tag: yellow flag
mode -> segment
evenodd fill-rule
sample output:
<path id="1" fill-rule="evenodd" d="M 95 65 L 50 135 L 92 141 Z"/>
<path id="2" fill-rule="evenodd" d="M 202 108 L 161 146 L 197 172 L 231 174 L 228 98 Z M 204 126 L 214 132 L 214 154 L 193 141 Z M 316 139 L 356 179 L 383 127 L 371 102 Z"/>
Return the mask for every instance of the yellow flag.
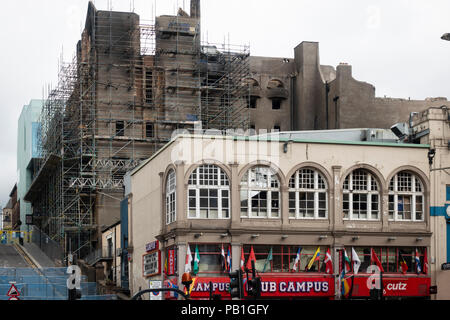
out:
<path id="1" fill-rule="evenodd" d="M 314 263 L 314 262 L 319 260 L 320 256 L 320 247 L 318 247 L 316 251 L 310 261 L 307 267 L 307 270 L 311 270 L 310 269 Z"/>

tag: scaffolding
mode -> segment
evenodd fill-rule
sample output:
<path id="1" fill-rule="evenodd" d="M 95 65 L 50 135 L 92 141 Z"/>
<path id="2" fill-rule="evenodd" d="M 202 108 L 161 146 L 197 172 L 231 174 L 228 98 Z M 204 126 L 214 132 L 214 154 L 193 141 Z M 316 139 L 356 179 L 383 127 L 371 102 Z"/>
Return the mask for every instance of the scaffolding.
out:
<path id="1" fill-rule="evenodd" d="M 133 13 L 106 11 L 99 11 L 90 3 L 84 32 L 77 46 L 77 53 L 70 63 L 61 63 L 57 87 L 45 90 L 46 101 L 41 114 L 40 150 L 41 158 L 35 168 L 34 181 L 25 199 L 33 203 L 33 213 L 38 222 L 38 226 L 54 240 L 60 243 L 66 253 L 76 253 L 81 258 L 99 247 L 100 227 L 115 222 L 114 217 L 119 217 L 119 202 L 123 197 L 124 174 L 155 153 L 171 139 L 174 131 L 178 129 L 192 130 L 199 127 L 224 131 L 231 129 L 248 129 L 249 123 L 248 97 L 249 88 L 245 79 L 249 78 L 249 46 L 216 45 L 200 42 L 200 17 L 191 17 L 180 9 L 178 16 L 161 16 L 145 24 L 140 23 L 139 16 Z"/>

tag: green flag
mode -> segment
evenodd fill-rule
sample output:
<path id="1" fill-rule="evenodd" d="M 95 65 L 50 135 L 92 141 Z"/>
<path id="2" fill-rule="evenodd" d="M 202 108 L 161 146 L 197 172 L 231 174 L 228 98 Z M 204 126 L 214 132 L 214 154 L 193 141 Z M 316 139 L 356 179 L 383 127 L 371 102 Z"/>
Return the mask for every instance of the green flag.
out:
<path id="1" fill-rule="evenodd" d="M 264 267 L 262 273 L 266 272 L 266 268 L 269 267 L 270 269 L 270 260 L 271 262 L 273 258 L 272 251 L 272 247 L 271 247 L 268 255 L 265 262 Z"/>
<path id="2" fill-rule="evenodd" d="M 194 257 L 194 261 L 193 274 L 196 275 L 199 271 L 200 255 L 199 256 L 198 246 L 196 246 Z"/>

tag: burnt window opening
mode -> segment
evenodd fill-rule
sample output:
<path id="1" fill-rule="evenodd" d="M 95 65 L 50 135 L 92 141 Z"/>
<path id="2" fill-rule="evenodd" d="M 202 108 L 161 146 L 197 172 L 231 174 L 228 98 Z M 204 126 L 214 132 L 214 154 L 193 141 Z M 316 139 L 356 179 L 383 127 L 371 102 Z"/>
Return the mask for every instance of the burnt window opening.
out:
<path id="1" fill-rule="evenodd" d="M 250 96 L 247 100 L 247 108 L 249 108 L 256 109 L 257 105 L 257 101 L 258 97 L 254 96 Z"/>
<path id="2" fill-rule="evenodd" d="M 154 124 L 150 122 L 147 122 L 146 125 L 146 137 L 149 138 L 154 138 L 155 136 Z"/>
<path id="3" fill-rule="evenodd" d="M 281 108 L 282 99 L 272 99 L 272 109 L 275 110 L 280 110 Z"/>
<path id="4" fill-rule="evenodd" d="M 125 126 L 125 122 L 123 121 L 116 121 L 116 136 L 124 136 Z"/>

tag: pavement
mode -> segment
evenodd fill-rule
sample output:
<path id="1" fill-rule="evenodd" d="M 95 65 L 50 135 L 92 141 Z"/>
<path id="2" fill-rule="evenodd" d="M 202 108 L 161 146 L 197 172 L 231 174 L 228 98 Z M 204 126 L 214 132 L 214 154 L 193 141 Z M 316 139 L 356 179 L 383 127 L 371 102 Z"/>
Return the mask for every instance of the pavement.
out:
<path id="1" fill-rule="evenodd" d="M 15 245 L 0 244 L 0 268 L 29 268 L 31 267 L 24 259 L 19 253 L 14 246 Z"/>

